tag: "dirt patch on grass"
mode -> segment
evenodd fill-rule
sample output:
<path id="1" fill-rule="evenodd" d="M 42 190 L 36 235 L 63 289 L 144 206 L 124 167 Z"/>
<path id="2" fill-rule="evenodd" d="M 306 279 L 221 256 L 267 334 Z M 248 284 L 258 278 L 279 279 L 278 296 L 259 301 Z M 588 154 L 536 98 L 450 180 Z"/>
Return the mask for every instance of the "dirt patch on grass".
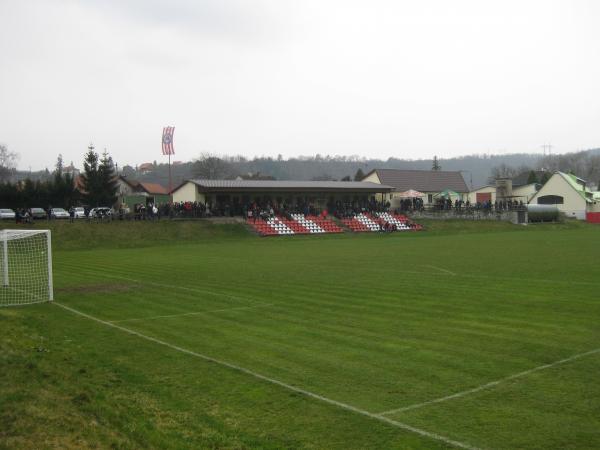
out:
<path id="1" fill-rule="evenodd" d="M 130 283 L 104 283 L 100 284 L 76 285 L 57 288 L 55 292 L 62 293 L 76 294 L 95 293 L 111 293 L 128 292 L 139 288 L 140 284 Z"/>

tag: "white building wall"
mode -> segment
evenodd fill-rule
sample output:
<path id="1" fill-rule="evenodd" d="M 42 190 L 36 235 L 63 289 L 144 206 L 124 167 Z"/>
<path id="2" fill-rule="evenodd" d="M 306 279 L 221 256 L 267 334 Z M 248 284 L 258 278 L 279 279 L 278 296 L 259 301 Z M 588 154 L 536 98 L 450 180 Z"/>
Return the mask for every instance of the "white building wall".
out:
<path id="1" fill-rule="evenodd" d="M 362 180 L 359 181 L 367 182 L 371 182 L 379 184 L 381 184 L 381 182 L 376 172 L 374 172 L 370 174 Z"/>
<path id="2" fill-rule="evenodd" d="M 172 196 L 174 203 L 187 202 L 199 202 L 204 203 L 204 195 L 199 193 L 197 189 L 197 185 L 191 182 L 187 182 L 175 191 L 174 191 Z"/>
<path id="3" fill-rule="evenodd" d="M 536 188 L 536 184 L 527 184 L 529 185 L 520 186 L 516 188 L 513 188 L 513 195 L 521 197 L 524 203 L 528 203 L 533 197 L 537 192 Z"/>

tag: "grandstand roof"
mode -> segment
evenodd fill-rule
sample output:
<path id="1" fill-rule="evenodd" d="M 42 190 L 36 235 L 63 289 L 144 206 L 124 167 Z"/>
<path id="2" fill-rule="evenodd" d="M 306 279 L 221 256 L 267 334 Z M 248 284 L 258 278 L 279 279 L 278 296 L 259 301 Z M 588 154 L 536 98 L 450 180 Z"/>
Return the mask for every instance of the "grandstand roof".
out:
<path id="1" fill-rule="evenodd" d="M 411 189 L 417 190 L 423 192 L 440 192 L 447 189 L 462 193 L 470 192 L 460 171 L 437 171 L 415 170 L 383 169 L 374 169 L 365 176 L 365 178 L 375 172 L 381 183 L 387 185 L 393 186 L 396 191 L 405 191 Z"/>
<path id="2" fill-rule="evenodd" d="M 369 182 L 343 181 L 291 181 L 269 180 L 219 180 L 191 179 L 182 184 L 190 182 L 195 184 L 205 191 L 312 191 L 321 192 L 325 191 L 372 192 L 378 193 L 385 192 L 389 192 L 393 190 L 393 186 Z"/>

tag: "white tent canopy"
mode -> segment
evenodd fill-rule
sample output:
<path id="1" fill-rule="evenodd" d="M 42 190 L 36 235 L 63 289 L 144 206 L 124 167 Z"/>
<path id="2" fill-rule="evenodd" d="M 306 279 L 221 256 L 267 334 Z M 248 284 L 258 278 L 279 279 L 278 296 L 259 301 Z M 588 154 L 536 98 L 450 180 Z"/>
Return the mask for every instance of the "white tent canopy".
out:
<path id="1" fill-rule="evenodd" d="M 408 190 L 403 192 L 402 192 L 397 196 L 400 198 L 415 198 L 424 197 L 425 195 L 424 193 L 411 189 Z"/>

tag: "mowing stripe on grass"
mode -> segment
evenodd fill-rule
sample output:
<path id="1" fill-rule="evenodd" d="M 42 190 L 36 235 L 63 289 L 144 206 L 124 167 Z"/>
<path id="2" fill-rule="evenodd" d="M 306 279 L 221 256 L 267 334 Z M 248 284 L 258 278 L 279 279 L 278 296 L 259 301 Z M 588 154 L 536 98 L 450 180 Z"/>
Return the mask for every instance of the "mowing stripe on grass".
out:
<path id="1" fill-rule="evenodd" d="M 439 403 L 458 398 L 487 389 L 494 387 L 505 382 L 526 376 L 533 373 L 567 363 L 583 357 L 595 354 L 600 353 L 600 348 L 599 348 L 582 353 L 577 354 L 567 358 L 556 361 L 552 363 L 539 366 L 501 379 L 484 384 L 480 386 L 443 397 L 411 405 L 382 412 L 378 414 L 383 416 L 407 411 L 416 409 L 433 404 Z"/>
<path id="2" fill-rule="evenodd" d="M 95 317 L 55 301 L 53 304 L 82 317 L 119 330 L 149 341 L 169 348 L 228 368 L 251 376 L 267 382 L 338 407 L 382 422 L 427 438 L 439 441 L 455 447 L 471 450 L 478 450 L 477 448 L 465 443 L 460 442 L 435 433 L 420 429 L 387 417 L 364 410 L 317 394 L 269 377 L 237 365 L 186 349 L 124 327 Z"/>
<path id="3" fill-rule="evenodd" d="M 215 291 L 207 290 L 199 288 L 191 288 L 183 286 L 158 283 L 150 281 L 142 281 L 126 277 L 111 274 L 110 277 L 113 278 L 120 279 L 137 283 L 143 283 L 159 287 L 174 288 L 187 291 L 213 295 L 238 300 L 246 301 L 250 300 L 252 301 L 256 299 L 247 297 L 243 297 L 237 296 Z"/>
<path id="4" fill-rule="evenodd" d="M 109 321 L 107 322 L 113 323 L 117 323 L 133 321 L 137 321 L 152 320 L 164 318 L 178 317 L 196 315 L 207 314 L 211 313 L 228 311 L 237 310 L 243 310 L 271 306 L 276 303 L 263 303 L 249 306 L 235 307 L 212 310 L 193 312 L 165 315 L 154 316 L 137 318 L 133 318 L 117 320 Z"/>

